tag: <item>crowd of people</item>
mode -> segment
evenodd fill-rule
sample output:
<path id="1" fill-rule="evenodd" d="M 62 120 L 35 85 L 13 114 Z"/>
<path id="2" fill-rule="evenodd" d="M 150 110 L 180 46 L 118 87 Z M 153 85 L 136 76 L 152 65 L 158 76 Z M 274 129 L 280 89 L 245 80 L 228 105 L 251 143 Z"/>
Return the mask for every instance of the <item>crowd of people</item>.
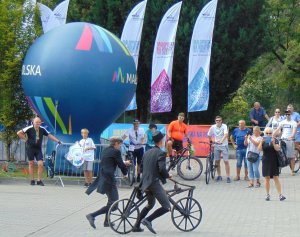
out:
<path id="1" fill-rule="evenodd" d="M 123 161 L 121 155 L 121 146 L 124 139 L 128 137 L 130 144 L 134 145 L 133 158 L 137 168 L 137 174 L 136 181 L 140 183 L 141 190 L 147 194 L 148 205 L 141 211 L 141 216 L 132 232 L 142 232 L 141 223 L 153 233 L 157 233 L 152 226 L 152 221 L 170 211 L 170 204 L 165 192 L 160 183 L 165 183 L 167 178 L 172 177 L 166 169 L 166 161 L 168 156 L 172 163 L 172 150 L 180 151 L 183 147 L 184 137 L 189 142 L 188 126 L 184 122 L 185 117 L 184 113 L 179 113 L 177 119 L 171 122 L 167 129 L 167 139 L 164 143 L 165 134 L 160 133 L 155 124 L 150 124 L 147 131 L 140 127 L 140 122 L 136 118 L 133 122 L 133 127 L 127 130 L 125 134 L 121 137 L 112 136 L 109 140 L 109 146 L 102 151 L 100 171 L 97 178 L 92 182 L 92 173 L 95 145 L 93 140 L 89 138 L 87 129 L 81 129 L 82 140 L 78 142 L 84 149 L 86 159 L 83 165 L 85 179 L 86 193 L 89 194 L 95 190 L 108 196 L 108 201 L 106 205 L 97 211 L 86 216 L 91 226 L 95 228 L 95 218 L 101 214 L 105 215 L 104 227 L 108 227 L 107 213 L 114 201 L 118 200 L 118 190 L 116 185 L 115 172 L 118 166 L 126 179 L 127 175 L 127 166 L 131 164 L 130 161 Z M 216 182 L 222 181 L 221 166 L 220 160 L 223 159 L 225 165 L 226 179 L 227 184 L 232 182 L 230 173 L 228 140 L 230 140 L 236 153 L 236 174 L 233 180 L 238 181 L 242 179 L 248 181 L 248 188 L 261 187 L 259 166 L 262 162 L 262 173 L 266 195 L 265 200 L 270 201 L 270 180 L 273 179 L 281 202 L 287 198 L 283 195 L 279 178 L 279 170 L 277 154 L 281 147 L 281 140 L 286 143 L 286 154 L 290 162 L 291 174 L 294 175 L 295 155 L 299 152 L 300 134 L 300 115 L 296 112 L 291 104 L 287 106 L 284 115 L 281 115 L 280 109 L 276 108 L 273 116 L 270 119 L 265 110 L 260 106 L 259 102 L 255 102 L 249 114 L 252 127 L 247 127 L 245 120 L 241 119 L 229 137 L 228 126 L 224 124 L 221 116 L 216 116 L 215 123 L 209 129 L 207 135 L 214 148 L 214 157 L 217 170 Z M 27 153 L 29 160 L 29 172 L 31 179 L 30 185 L 44 185 L 42 181 L 43 160 L 41 146 L 44 135 L 56 142 L 61 143 L 58 139 L 49 133 L 41 124 L 41 120 L 37 117 L 33 120 L 33 124 L 17 132 L 19 137 L 27 142 Z M 33 171 L 34 159 L 38 161 L 38 178 L 36 184 Z M 156 198 L 161 205 L 154 213 L 147 217 L 148 213 L 154 206 Z M 244 177 L 241 177 L 241 170 L 244 165 Z M 162 151 L 164 146 L 167 152 Z"/>

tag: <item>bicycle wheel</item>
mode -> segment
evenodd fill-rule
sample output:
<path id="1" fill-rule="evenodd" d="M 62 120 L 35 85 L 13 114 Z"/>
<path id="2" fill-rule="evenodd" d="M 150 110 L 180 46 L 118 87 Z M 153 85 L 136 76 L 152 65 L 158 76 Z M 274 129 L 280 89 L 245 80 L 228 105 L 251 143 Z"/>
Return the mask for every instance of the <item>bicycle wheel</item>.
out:
<path id="1" fill-rule="evenodd" d="M 299 171 L 300 167 L 300 155 L 298 151 L 296 154 L 295 162 L 294 171 L 296 173 Z"/>
<path id="2" fill-rule="evenodd" d="M 125 182 L 130 186 L 132 186 L 135 181 L 135 165 L 131 164 L 133 165 L 131 165 L 127 167 L 128 173 L 128 180 Z"/>
<path id="3" fill-rule="evenodd" d="M 206 159 L 206 167 L 205 178 L 206 184 L 209 184 L 210 179 L 211 175 L 211 166 L 210 157 L 209 155 Z"/>
<path id="4" fill-rule="evenodd" d="M 215 177 L 217 167 L 216 166 L 214 163 L 214 153 L 212 153 L 212 157 L 211 161 L 212 159 L 211 168 L 211 178 L 214 179 Z"/>
<path id="5" fill-rule="evenodd" d="M 193 198 L 189 197 L 185 197 L 177 201 L 173 206 L 171 212 L 171 217 L 172 221 L 176 228 L 182 231 L 187 232 L 191 231 L 198 227 L 201 221 L 202 217 L 202 209 L 198 201 Z"/>
<path id="6" fill-rule="evenodd" d="M 193 180 L 197 178 L 201 175 L 203 170 L 203 166 L 201 160 L 198 158 L 190 156 L 182 158 L 177 166 L 177 172 L 180 177 L 186 180 Z"/>
<path id="7" fill-rule="evenodd" d="M 138 207 L 134 202 L 129 199 L 122 199 L 113 203 L 108 212 L 108 221 L 110 226 L 112 230 L 120 234 L 126 234 L 132 231 L 132 229 L 136 223 L 140 215 L 140 212 Z"/>

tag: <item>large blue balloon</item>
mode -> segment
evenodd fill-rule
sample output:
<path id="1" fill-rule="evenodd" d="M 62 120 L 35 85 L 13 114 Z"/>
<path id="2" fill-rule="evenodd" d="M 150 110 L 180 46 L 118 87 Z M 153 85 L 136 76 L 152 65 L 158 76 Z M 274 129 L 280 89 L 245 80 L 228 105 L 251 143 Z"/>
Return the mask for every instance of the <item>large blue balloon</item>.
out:
<path id="1" fill-rule="evenodd" d="M 119 39 L 114 35 L 108 31 L 98 26 L 87 23 L 70 23 L 57 28 L 48 32 L 35 41 L 28 51 L 22 69 L 22 81 L 24 90 L 29 102 L 34 109 L 53 130 L 56 116 L 57 125 L 56 127 L 59 134 L 67 135 L 80 134 L 80 129 L 86 127 L 90 130 L 90 134 L 98 135 L 109 125 L 124 112 L 133 97 L 136 87 L 137 79 L 134 61 L 129 52 Z"/>

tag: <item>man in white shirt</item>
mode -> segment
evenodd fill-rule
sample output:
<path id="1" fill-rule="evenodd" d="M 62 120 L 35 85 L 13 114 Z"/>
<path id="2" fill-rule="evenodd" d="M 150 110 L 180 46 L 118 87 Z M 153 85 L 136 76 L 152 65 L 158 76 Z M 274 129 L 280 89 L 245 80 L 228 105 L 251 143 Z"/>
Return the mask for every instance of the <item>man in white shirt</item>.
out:
<path id="1" fill-rule="evenodd" d="M 216 138 L 215 139 L 214 152 L 214 157 L 217 168 L 217 176 L 218 174 L 216 181 L 221 181 L 222 179 L 220 165 L 221 152 L 223 156 L 223 161 L 224 161 L 227 178 L 227 183 L 231 183 L 230 176 L 230 168 L 228 158 L 228 130 L 227 125 L 222 123 L 222 117 L 218 116 L 216 116 L 215 120 L 216 124 L 212 125 L 209 130 L 208 133 L 208 137 L 211 143 L 212 141 L 212 137 Z"/>
<path id="2" fill-rule="evenodd" d="M 122 138 L 125 139 L 126 137 L 130 137 L 129 138 L 130 145 L 134 145 L 135 147 L 133 154 L 134 160 L 134 164 L 136 165 L 137 163 L 137 182 L 140 182 L 140 167 L 142 162 L 142 158 L 144 153 L 144 146 L 141 144 L 144 144 L 146 140 L 146 134 L 144 130 L 144 129 L 139 127 L 140 123 L 138 119 L 134 119 L 133 124 L 133 128 L 128 129 Z"/>
<path id="3" fill-rule="evenodd" d="M 291 117 L 291 113 L 290 109 L 285 111 L 286 119 L 280 122 L 278 128 L 275 130 L 274 135 L 275 135 L 281 132 L 281 139 L 284 139 L 286 144 L 286 154 L 287 156 L 290 160 L 290 166 L 292 174 L 292 175 L 296 174 L 294 173 L 295 159 L 294 140 L 295 138 L 297 126 L 297 124 Z"/>

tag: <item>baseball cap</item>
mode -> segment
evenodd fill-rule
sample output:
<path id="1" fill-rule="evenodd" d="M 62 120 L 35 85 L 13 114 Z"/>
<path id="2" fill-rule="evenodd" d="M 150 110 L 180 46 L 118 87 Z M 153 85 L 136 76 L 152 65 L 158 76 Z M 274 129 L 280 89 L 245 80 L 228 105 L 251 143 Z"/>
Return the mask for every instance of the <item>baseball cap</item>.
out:
<path id="1" fill-rule="evenodd" d="M 157 130 L 157 126 L 155 124 L 151 123 L 150 125 L 149 123 L 149 129 L 156 128 Z"/>
<path id="2" fill-rule="evenodd" d="M 141 122 L 137 119 L 135 119 L 134 118 L 133 123 L 139 123 Z"/>
<path id="3" fill-rule="evenodd" d="M 291 111 L 290 110 L 286 110 L 285 113 L 286 114 L 291 114 Z"/>

